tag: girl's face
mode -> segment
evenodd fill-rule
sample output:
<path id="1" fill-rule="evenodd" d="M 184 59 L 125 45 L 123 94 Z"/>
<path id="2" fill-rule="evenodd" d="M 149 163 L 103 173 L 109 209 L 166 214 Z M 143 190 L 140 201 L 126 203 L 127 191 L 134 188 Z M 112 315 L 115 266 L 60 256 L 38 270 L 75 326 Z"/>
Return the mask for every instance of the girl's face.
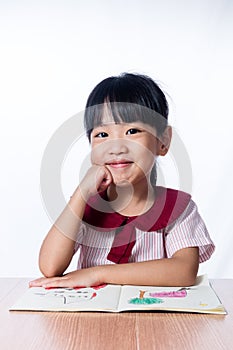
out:
<path id="1" fill-rule="evenodd" d="M 109 120 L 103 120 L 103 125 L 94 128 L 91 134 L 91 145 L 92 149 L 91 156 L 92 164 L 106 166 L 112 175 L 114 184 L 119 185 L 123 185 L 127 183 L 135 184 L 143 180 L 148 180 L 157 155 L 159 154 L 159 148 L 161 143 L 156 136 L 155 129 L 148 125 L 141 122 L 125 123 L 115 124 L 113 121 Z"/>

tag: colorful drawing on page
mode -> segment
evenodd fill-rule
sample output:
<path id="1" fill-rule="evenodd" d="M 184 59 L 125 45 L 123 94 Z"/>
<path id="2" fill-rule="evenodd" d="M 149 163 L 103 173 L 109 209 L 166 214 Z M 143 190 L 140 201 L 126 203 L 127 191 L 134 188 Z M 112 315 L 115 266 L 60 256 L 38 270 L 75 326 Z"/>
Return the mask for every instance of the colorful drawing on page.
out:
<path id="1" fill-rule="evenodd" d="M 46 290 L 43 292 L 35 292 L 34 294 L 44 298 L 62 298 L 63 300 L 63 304 L 67 304 L 85 301 L 90 300 L 97 296 L 97 293 L 91 288 L 76 289 L 70 288 L 56 288 L 54 289 Z"/>
<path id="2" fill-rule="evenodd" d="M 133 304 L 141 304 L 143 305 L 148 304 L 146 305 L 153 304 L 157 304 L 165 302 L 162 299 L 158 298 L 151 297 L 149 298 L 144 296 L 146 292 L 147 291 L 139 291 L 139 297 L 133 298 L 131 298 L 128 302 L 128 303 Z"/>
<path id="3" fill-rule="evenodd" d="M 103 285 L 94 286 L 90 287 L 93 288 L 94 290 L 98 290 L 103 288 L 107 286 L 107 284 L 101 284 Z"/>
<path id="4" fill-rule="evenodd" d="M 187 296 L 187 289 L 190 289 L 188 288 L 181 288 L 181 289 L 174 291 L 167 291 L 155 292 L 151 292 L 148 294 L 152 297 L 169 298 L 182 298 Z"/>
<path id="5" fill-rule="evenodd" d="M 89 287 L 90 288 L 95 289 L 93 290 L 98 290 L 103 288 L 107 286 L 107 284 L 100 284 L 102 285 L 93 286 Z M 76 287 L 72 288 L 76 290 L 87 288 L 88 288 L 88 287 L 80 286 L 78 286 Z"/>

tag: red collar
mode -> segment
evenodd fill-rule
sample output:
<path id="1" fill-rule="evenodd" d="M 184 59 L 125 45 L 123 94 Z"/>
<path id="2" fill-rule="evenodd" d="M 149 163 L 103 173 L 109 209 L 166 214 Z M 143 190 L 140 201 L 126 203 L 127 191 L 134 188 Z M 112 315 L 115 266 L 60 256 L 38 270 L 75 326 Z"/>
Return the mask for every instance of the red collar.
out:
<path id="1" fill-rule="evenodd" d="M 98 231 L 106 231 L 113 230 L 121 226 L 123 222 L 133 222 L 135 227 L 144 231 L 156 231 L 164 228 L 174 222 L 183 212 L 189 203 L 191 196 L 184 192 L 158 186 L 155 188 L 156 194 L 156 198 L 152 207 L 145 213 L 143 215 L 131 217 L 127 217 L 116 212 L 113 212 L 107 197 L 107 190 L 90 198 L 86 206 L 83 221 L 91 226 Z"/>

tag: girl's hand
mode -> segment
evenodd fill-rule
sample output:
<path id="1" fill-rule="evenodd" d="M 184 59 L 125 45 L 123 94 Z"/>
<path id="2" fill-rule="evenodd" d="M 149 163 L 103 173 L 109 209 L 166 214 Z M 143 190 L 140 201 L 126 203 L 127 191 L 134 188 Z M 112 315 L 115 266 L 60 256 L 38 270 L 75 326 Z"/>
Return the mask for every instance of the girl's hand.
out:
<path id="1" fill-rule="evenodd" d="M 53 277 L 49 278 L 43 277 L 29 282 L 29 287 L 34 287 L 55 288 L 62 287 L 66 288 L 83 287 L 98 286 L 104 283 L 100 280 L 98 272 L 98 269 L 94 267 L 95 268 L 88 268 L 75 271 L 72 272 L 65 275 L 61 277 Z"/>
<path id="2" fill-rule="evenodd" d="M 85 176 L 81 182 L 79 186 L 84 197 L 88 197 L 94 195 L 99 192 L 101 192 L 107 189 L 112 182 L 112 176 L 109 170 L 104 166 L 96 165 L 92 165 L 92 166 L 87 172 Z"/>

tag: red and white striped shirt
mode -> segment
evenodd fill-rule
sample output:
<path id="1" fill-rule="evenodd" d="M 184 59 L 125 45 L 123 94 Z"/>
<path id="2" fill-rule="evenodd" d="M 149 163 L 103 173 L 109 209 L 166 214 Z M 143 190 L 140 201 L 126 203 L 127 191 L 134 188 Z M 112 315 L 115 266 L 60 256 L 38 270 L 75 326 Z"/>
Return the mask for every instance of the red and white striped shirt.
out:
<path id="1" fill-rule="evenodd" d="M 75 250 L 78 252 L 78 259 L 77 268 L 80 269 L 100 265 L 131 262 L 138 262 L 172 257 L 175 252 L 183 248 L 194 247 L 199 247 L 199 262 L 203 262 L 209 259 L 215 248 L 204 223 L 199 213 L 196 205 L 188 194 L 180 191 L 160 187 L 156 187 L 156 199 L 154 204 L 148 212 L 138 217 L 126 217 L 118 213 L 113 212 L 107 199 L 106 193 L 93 197 L 87 204 L 83 220 L 77 238 Z"/>

